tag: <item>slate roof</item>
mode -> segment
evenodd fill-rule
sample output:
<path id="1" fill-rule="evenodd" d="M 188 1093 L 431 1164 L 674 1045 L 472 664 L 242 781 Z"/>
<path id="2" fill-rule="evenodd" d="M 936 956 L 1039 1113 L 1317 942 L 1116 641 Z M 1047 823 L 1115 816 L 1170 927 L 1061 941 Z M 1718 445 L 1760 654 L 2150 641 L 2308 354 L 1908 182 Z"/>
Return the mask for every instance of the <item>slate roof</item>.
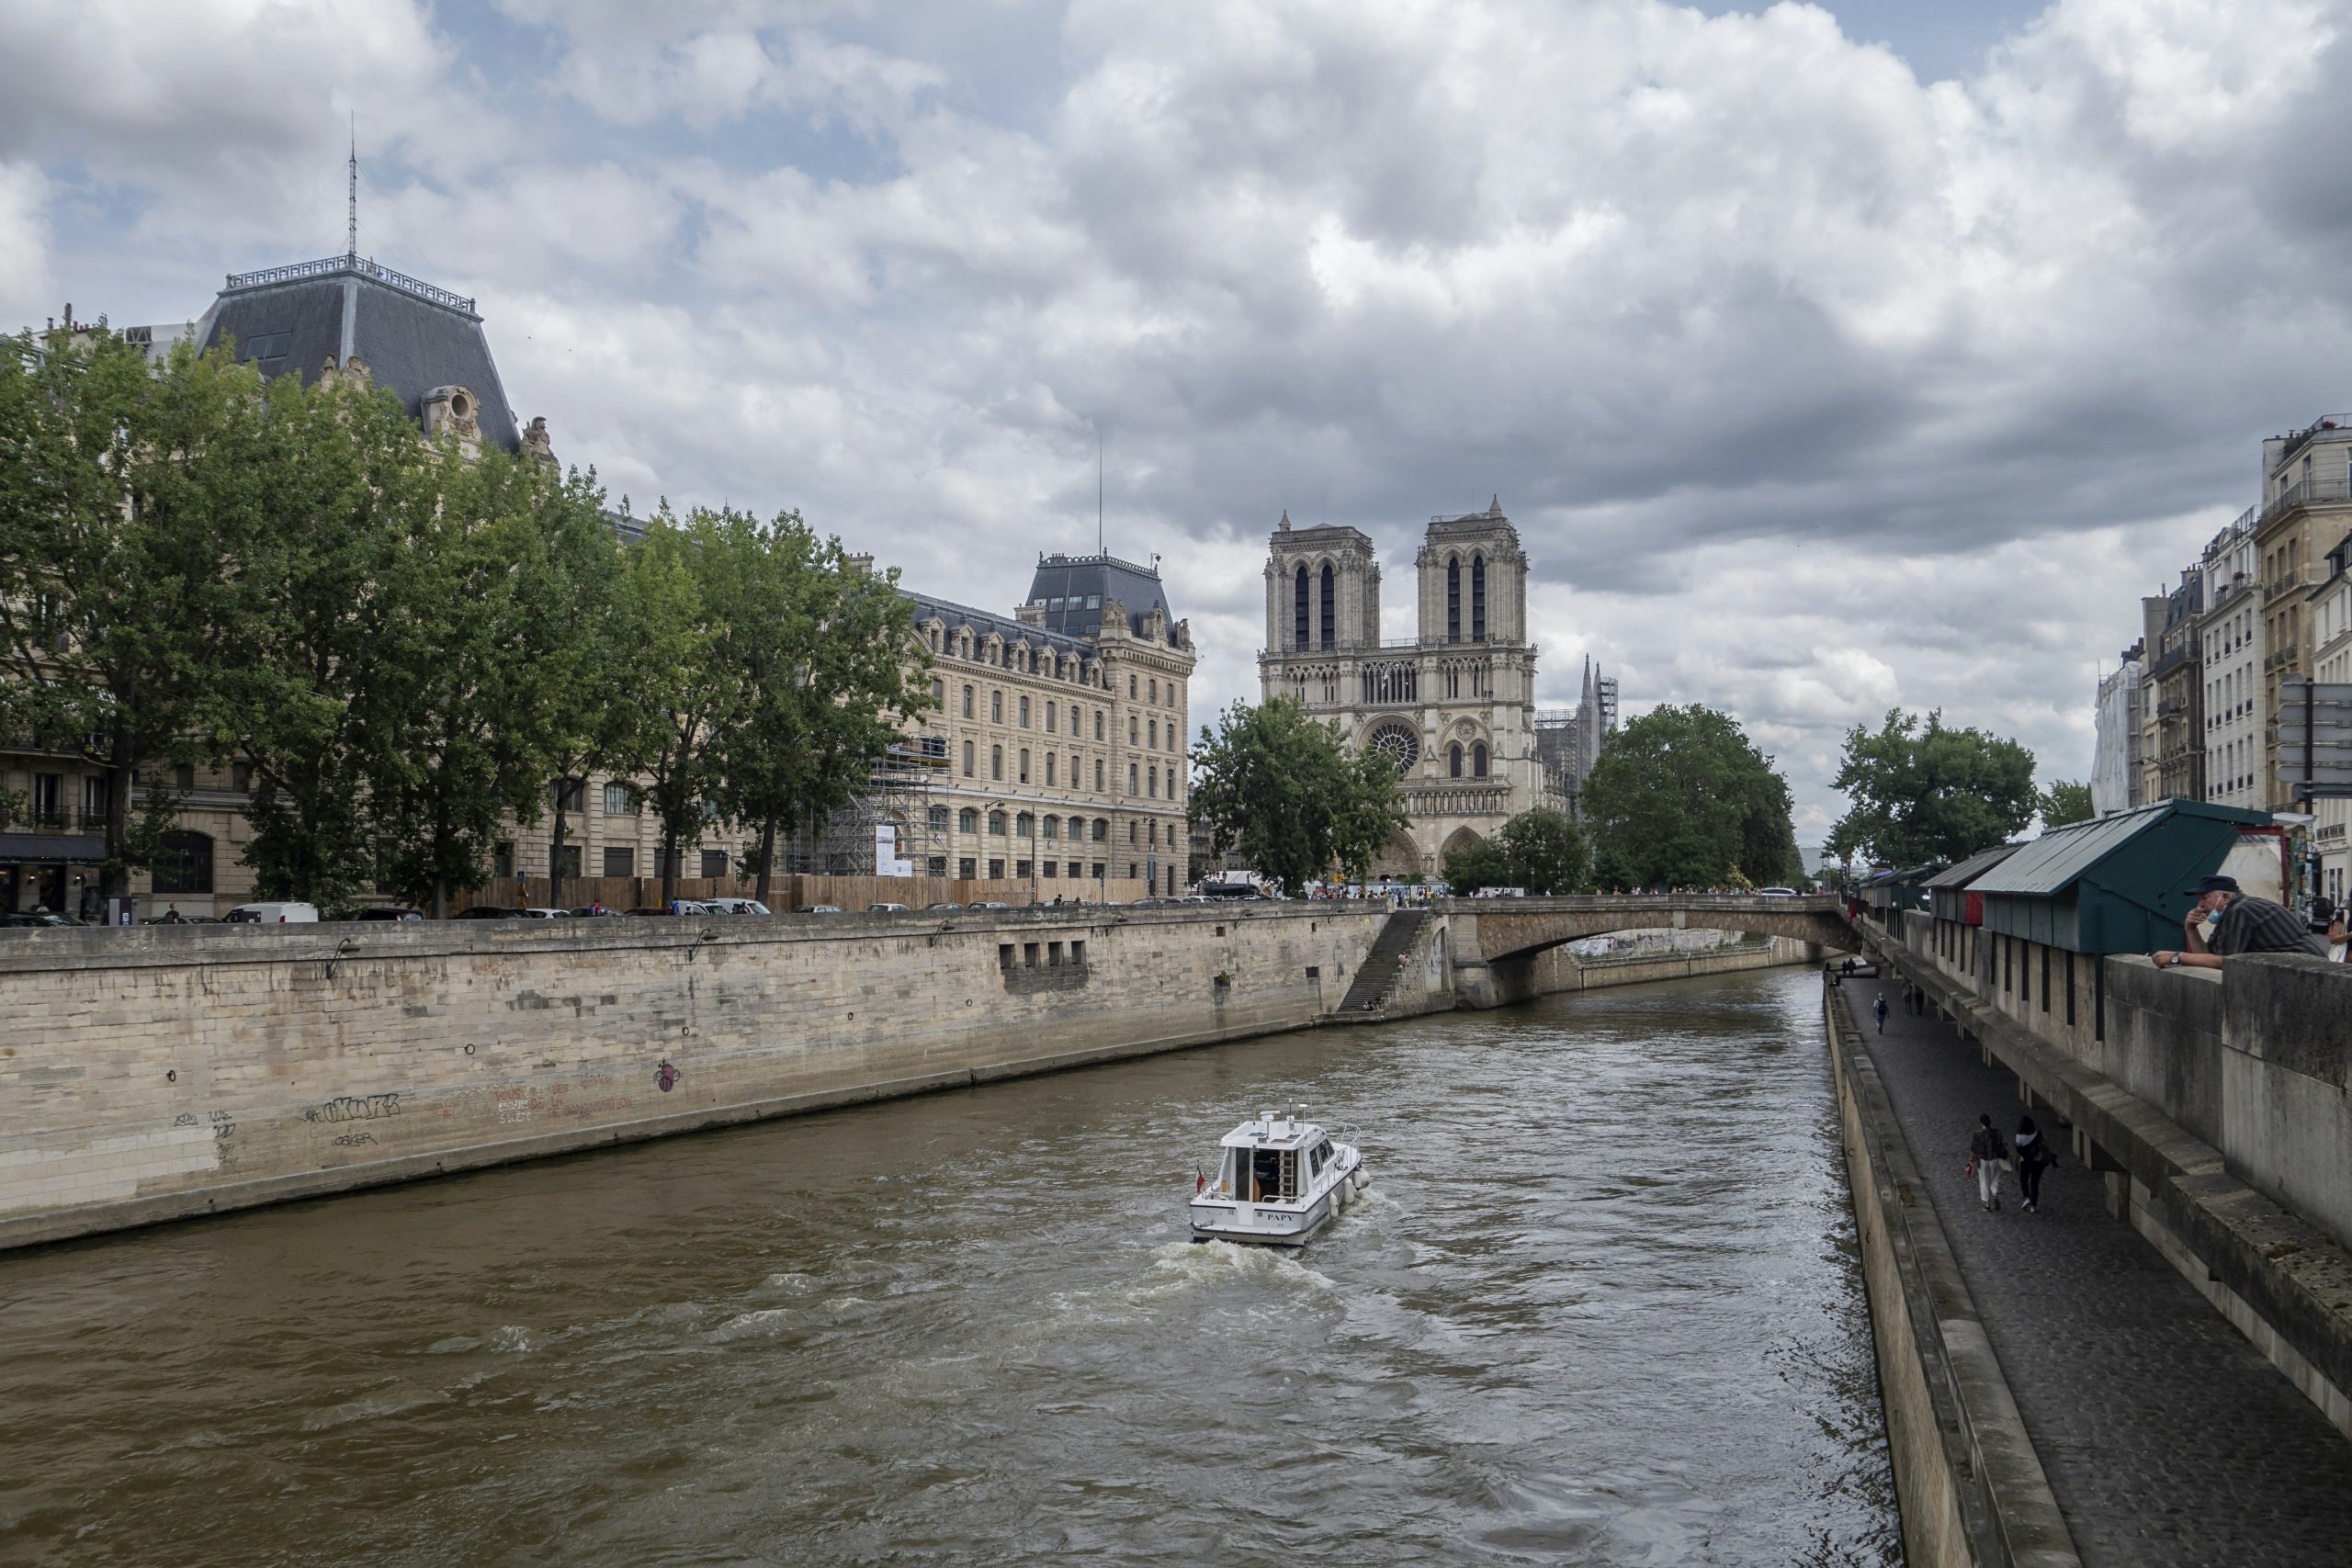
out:
<path id="1" fill-rule="evenodd" d="M 917 622 L 938 618 L 953 632 L 967 626 L 978 641 L 993 633 L 1002 637 L 1007 647 L 1024 645 L 1036 649 L 1052 649 L 1062 654 L 1085 659 L 1100 657 L 1100 648 L 1080 637 L 1024 626 L 1016 620 L 921 592 L 901 589 L 901 592 L 917 606 Z"/>
<path id="2" fill-rule="evenodd" d="M 1172 636 L 1173 621 L 1157 569 L 1136 565 L 1106 555 L 1071 557 L 1058 554 L 1041 556 L 1026 603 L 1046 606 L 1047 628 L 1073 636 L 1092 638 L 1100 634 L 1102 605 L 1106 599 L 1117 599 L 1127 612 L 1132 635 L 1141 637 L 1144 618 L 1155 608 L 1165 614 Z"/>
<path id="3" fill-rule="evenodd" d="M 461 385 L 474 393 L 482 438 L 512 451 L 520 447 L 520 434 L 472 300 L 406 276 L 364 258 L 345 256 L 231 276 L 196 330 L 199 350 L 233 336 L 241 358 L 251 358 L 268 378 L 292 369 L 313 384 L 329 355 L 340 364 L 356 353 L 368 367 L 374 383 L 392 389 L 412 417 L 421 418 L 424 395 L 438 388 Z"/>

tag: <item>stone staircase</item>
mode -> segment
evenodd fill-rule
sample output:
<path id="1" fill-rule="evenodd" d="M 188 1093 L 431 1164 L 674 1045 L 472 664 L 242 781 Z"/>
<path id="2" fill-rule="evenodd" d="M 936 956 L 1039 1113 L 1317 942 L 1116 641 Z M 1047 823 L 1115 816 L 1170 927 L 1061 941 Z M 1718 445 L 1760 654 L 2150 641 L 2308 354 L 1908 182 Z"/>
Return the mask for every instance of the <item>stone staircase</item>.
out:
<path id="1" fill-rule="evenodd" d="M 1338 1013 L 1342 1017 L 1376 1013 L 1393 991 L 1402 967 L 1402 956 L 1419 936 L 1429 916 L 1422 910 L 1400 910 L 1390 914 L 1339 1007 Z"/>

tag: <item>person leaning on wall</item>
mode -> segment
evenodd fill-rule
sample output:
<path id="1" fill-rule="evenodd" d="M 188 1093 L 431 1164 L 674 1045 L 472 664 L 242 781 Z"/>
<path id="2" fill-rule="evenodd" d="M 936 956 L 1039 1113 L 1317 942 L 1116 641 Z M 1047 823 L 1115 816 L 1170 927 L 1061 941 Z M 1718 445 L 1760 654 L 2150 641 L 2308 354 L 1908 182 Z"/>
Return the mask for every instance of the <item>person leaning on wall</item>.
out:
<path id="1" fill-rule="evenodd" d="M 2211 874 L 2198 883 L 2188 895 L 2196 901 L 2184 920 L 2185 944 L 2180 950 L 2158 950 L 2149 955 L 2159 967 L 2192 967 L 2220 969 L 2226 957 L 2252 953 L 2285 953 L 2326 958 L 2326 943 L 2307 930 L 2304 923 L 2281 905 L 2244 894 L 2234 878 Z"/>

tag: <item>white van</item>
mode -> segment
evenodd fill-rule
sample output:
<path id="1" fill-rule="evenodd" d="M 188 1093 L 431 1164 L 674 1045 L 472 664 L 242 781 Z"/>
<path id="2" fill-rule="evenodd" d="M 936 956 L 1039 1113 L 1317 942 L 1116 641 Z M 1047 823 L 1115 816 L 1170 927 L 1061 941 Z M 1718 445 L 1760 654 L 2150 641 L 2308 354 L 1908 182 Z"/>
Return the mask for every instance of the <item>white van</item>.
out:
<path id="1" fill-rule="evenodd" d="M 316 907 L 309 902 L 262 902 L 237 906 L 223 917 L 224 923 L 318 923 L 319 916 Z"/>

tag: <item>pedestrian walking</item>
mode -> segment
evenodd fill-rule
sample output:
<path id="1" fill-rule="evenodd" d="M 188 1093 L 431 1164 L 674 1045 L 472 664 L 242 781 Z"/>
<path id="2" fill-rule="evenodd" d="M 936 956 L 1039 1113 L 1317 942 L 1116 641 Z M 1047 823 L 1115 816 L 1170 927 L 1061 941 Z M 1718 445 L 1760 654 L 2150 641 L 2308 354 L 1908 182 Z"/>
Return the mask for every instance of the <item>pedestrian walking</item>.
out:
<path id="1" fill-rule="evenodd" d="M 2042 1173 L 2056 1161 L 2046 1140 L 2040 1133 L 2030 1115 L 2021 1115 L 2013 1142 L 2013 1147 L 2022 1211 L 2037 1213 Z"/>
<path id="2" fill-rule="evenodd" d="M 2332 962 L 2345 963 L 2347 948 L 2347 923 L 2344 908 L 2337 908 L 2331 910 L 2324 938 L 2328 945 L 2328 955 Z"/>
<path id="3" fill-rule="evenodd" d="M 1883 1035 L 1889 1010 L 1885 997 L 1882 991 L 1873 1000 L 1872 1010 L 1876 1024 L 1876 1032 Z"/>
<path id="4" fill-rule="evenodd" d="M 1989 1112 L 1980 1115 L 1979 1124 L 1971 1138 L 1969 1169 L 1976 1177 L 1982 1206 L 1989 1212 L 2000 1209 L 2000 1178 L 2008 1162 L 2008 1148 L 2003 1136 L 1993 1124 Z"/>

